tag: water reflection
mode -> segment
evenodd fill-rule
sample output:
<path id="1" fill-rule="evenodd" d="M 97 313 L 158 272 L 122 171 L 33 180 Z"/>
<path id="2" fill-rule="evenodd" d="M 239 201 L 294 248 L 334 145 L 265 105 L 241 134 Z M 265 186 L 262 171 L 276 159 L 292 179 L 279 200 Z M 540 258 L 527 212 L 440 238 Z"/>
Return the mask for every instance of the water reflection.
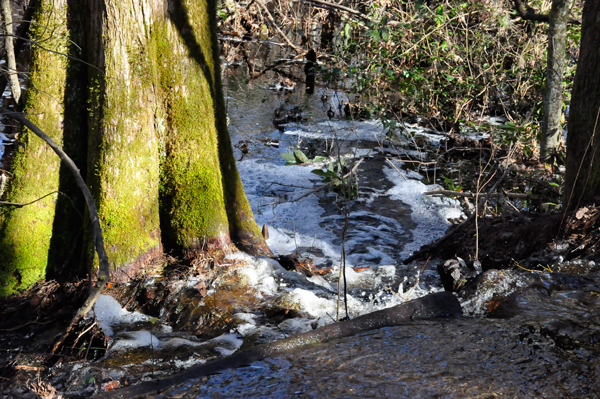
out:
<path id="1" fill-rule="evenodd" d="M 206 398 L 273 398 L 370 397 L 419 398 L 446 397 L 454 398 L 539 397 L 597 397 L 598 382 L 594 378 L 598 365 L 596 356 L 583 350 L 567 351 L 558 348 L 553 340 L 531 326 L 523 326 L 504 319 L 458 319 L 423 321 L 361 334 L 327 344 L 305 348 L 278 358 L 256 363 L 250 366 L 193 381 L 164 393 L 159 397 Z"/>

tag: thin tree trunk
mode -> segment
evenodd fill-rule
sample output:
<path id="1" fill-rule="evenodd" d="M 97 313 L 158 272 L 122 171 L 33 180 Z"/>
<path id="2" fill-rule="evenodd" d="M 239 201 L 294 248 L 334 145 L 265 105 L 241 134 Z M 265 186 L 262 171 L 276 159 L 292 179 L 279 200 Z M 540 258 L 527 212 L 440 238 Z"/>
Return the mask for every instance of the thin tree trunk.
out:
<path id="1" fill-rule="evenodd" d="M 549 17 L 548 45 L 547 56 L 546 78 L 543 96 L 543 106 L 542 135 L 540 143 L 540 159 L 545 162 L 549 161 L 553 154 L 559 146 L 562 138 L 562 125 L 561 121 L 562 113 L 562 104 L 564 67 L 566 50 L 567 23 L 572 0 L 552 0 L 552 8 Z"/>
<path id="2" fill-rule="evenodd" d="M 600 193 L 600 74 L 597 69 L 600 64 L 600 1 L 586 1 L 584 5 L 579 59 L 572 94 L 571 108 L 569 115 L 569 129 L 567 139 L 567 156 L 563 206 L 566 211 L 576 208 L 580 205 L 597 200 Z"/>
<path id="3" fill-rule="evenodd" d="M 5 36 L 5 50 L 7 57 L 7 61 L 9 80 L 14 100 L 18 105 L 21 95 L 20 84 L 18 78 L 15 56 L 14 41 L 13 32 L 14 34 L 14 28 L 12 20 L 12 13 L 10 4 L 10 0 L 1 0 L 1 6 L 2 16 L 4 23 L 4 28 L 7 33 Z"/>

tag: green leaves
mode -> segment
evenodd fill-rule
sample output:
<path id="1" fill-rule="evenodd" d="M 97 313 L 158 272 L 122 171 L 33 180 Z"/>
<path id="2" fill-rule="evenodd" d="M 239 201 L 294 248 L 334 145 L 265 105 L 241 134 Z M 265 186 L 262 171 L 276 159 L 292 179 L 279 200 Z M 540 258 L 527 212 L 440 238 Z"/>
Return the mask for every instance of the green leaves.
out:
<path id="1" fill-rule="evenodd" d="M 287 161 L 285 165 L 294 165 L 305 164 L 313 162 L 322 162 L 327 158 L 320 156 L 316 156 L 311 160 L 300 150 L 297 149 L 292 152 L 280 154 Z"/>

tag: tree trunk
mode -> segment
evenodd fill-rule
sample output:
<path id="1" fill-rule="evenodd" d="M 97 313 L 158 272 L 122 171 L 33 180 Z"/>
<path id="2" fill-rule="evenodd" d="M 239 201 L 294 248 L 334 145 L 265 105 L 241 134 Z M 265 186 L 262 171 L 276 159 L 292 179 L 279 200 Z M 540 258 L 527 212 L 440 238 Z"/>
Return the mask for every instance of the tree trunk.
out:
<path id="1" fill-rule="evenodd" d="M 54 141 L 62 145 L 63 141 L 64 97 L 66 80 L 67 58 L 50 51 L 66 53 L 68 49 L 68 41 L 66 0 L 42 0 L 39 5 L 30 34 L 33 40 L 43 41 L 46 51 L 36 47 L 32 48 L 30 76 L 30 88 L 27 92 L 27 102 L 25 110 L 29 115 L 32 121 L 45 131 Z M 27 288 L 45 277 L 48 264 L 50 245 L 53 234 L 53 227 L 57 194 L 54 194 L 23 208 L 9 207 L 0 207 L 0 296 L 5 296 Z M 27 203 L 59 189 L 59 173 L 60 161 L 49 147 L 28 130 L 24 129 L 15 152 L 12 168 L 13 178 L 3 198 L 7 201 L 17 203 Z"/>
<path id="2" fill-rule="evenodd" d="M 561 121 L 562 113 L 562 104 L 564 67 L 566 50 L 567 23 L 572 0 L 552 0 L 552 8 L 549 17 L 548 43 L 547 58 L 546 78 L 543 96 L 543 106 L 542 135 L 540 143 L 540 159 L 545 162 L 549 161 L 553 154 L 558 148 L 560 144 L 562 136 L 562 125 Z"/>
<path id="3" fill-rule="evenodd" d="M 55 40 L 62 39 L 62 47 L 53 50 L 66 53 L 69 30 L 82 20 L 88 34 L 84 59 L 90 65 L 85 72 L 78 61 L 35 49 L 32 82 L 39 91 L 29 90 L 27 109 L 32 119 L 58 142 L 62 143 L 63 113 L 78 123 L 65 119 L 63 129 L 87 134 L 87 182 L 96 200 L 109 259 L 113 269 L 113 279 L 126 280 L 162 253 L 163 248 L 179 250 L 184 256 L 193 257 L 201 250 L 213 248 L 227 250 L 237 247 L 255 254 L 270 254 L 252 214 L 237 170 L 226 123 L 226 112 L 221 83 L 216 35 L 216 0 L 96 0 L 60 2 L 43 1 L 38 16 L 57 20 Z M 78 248 L 73 238 L 78 229 L 74 225 L 53 223 L 56 196 L 35 206 L 3 212 L 3 225 L 0 285 L 4 287 L 1 296 L 26 288 L 44 276 L 47 267 L 50 241 L 58 248 L 61 234 L 71 231 L 70 242 L 63 242 L 62 248 Z M 15 161 L 14 176 L 8 198 L 14 202 L 26 202 L 58 189 L 58 162 L 40 141 L 27 139 Z M 78 92 L 84 92 L 88 99 L 77 99 L 76 104 L 87 105 L 87 122 L 78 120 L 82 109 L 73 106 L 70 113 L 63 111 L 70 98 L 71 88 L 75 99 Z M 92 250 L 90 237 L 87 233 L 84 256 L 74 256 L 77 260 L 89 258 Z M 74 80 L 65 94 L 65 72 L 70 67 L 74 72 Z M 20 275 L 33 264 L 37 271 L 25 280 Z M 58 89 L 51 99 L 34 97 Z M 55 4 L 53 13 L 43 6 L 46 2 Z M 85 91 L 77 84 L 87 78 Z M 86 154 L 86 145 L 79 147 L 79 153 Z M 70 219 L 82 220 L 71 211 Z M 66 20 L 68 5 L 70 26 Z"/>
<path id="4" fill-rule="evenodd" d="M 15 103 L 19 103 L 19 101 L 21 94 L 20 84 L 18 79 L 14 46 L 14 36 L 13 38 L 14 27 L 12 21 L 12 12 L 10 2 L 10 0 L 1 0 L 1 4 L 2 16 L 5 30 L 8 34 L 5 35 L 5 50 L 7 58 L 7 62 L 8 72 L 11 89 Z"/>
<path id="5" fill-rule="evenodd" d="M 596 200 L 600 190 L 600 136 L 600 119 L 600 74 L 597 69 L 600 64 L 600 1 L 586 1 L 584 5 L 579 59 L 572 94 L 572 98 L 568 124 L 566 173 L 563 204 L 566 211 L 576 208 L 583 204 Z"/>
<path id="6" fill-rule="evenodd" d="M 158 101 L 148 69 L 145 53 L 149 20 L 159 17 L 165 12 L 158 2 L 130 0 L 112 1 L 89 0 L 88 62 L 94 66 L 87 69 L 90 77 L 89 86 L 90 114 L 88 136 L 88 183 L 95 198 L 104 235 L 109 262 L 116 273 L 113 277 L 119 280 L 134 276 L 136 271 L 162 252 L 160 236 L 158 200 L 159 176 L 159 139 L 155 117 Z M 92 253 L 91 236 L 87 233 L 88 252 Z"/>

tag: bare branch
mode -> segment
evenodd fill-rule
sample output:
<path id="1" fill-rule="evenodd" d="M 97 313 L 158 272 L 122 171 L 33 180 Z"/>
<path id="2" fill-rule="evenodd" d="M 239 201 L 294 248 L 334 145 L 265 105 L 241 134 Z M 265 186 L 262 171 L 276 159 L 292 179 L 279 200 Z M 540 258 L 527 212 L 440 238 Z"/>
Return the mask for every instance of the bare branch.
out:
<path id="1" fill-rule="evenodd" d="M 26 203 L 16 203 L 10 202 L 0 201 L 0 205 L 9 206 L 13 206 L 19 208 L 27 206 L 35 203 L 51 195 L 57 193 L 61 193 L 58 191 L 54 191 L 45 195 L 30 202 Z"/>
<path id="2" fill-rule="evenodd" d="M 455 196 L 469 198 L 473 198 L 477 195 L 471 192 L 460 192 L 449 190 L 435 190 L 429 191 L 424 193 L 424 194 L 433 196 L 438 195 L 451 196 Z M 518 199 L 536 199 L 540 196 L 530 194 L 522 193 L 517 193 L 505 192 L 502 194 L 509 198 Z M 486 194 L 480 193 L 479 192 L 478 197 L 482 197 Z M 496 196 L 500 194 L 492 194 L 492 196 Z"/>
<path id="3" fill-rule="evenodd" d="M 4 108 L 0 108 L 0 114 L 4 114 L 20 122 L 49 145 L 64 163 L 74 176 L 78 185 L 84 196 L 88 209 L 92 225 L 93 240 L 99 260 L 99 267 L 96 285 L 91 291 L 83 306 L 78 310 L 65 334 L 54 346 L 54 351 L 59 347 L 75 325 L 82 318 L 89 312 L 109 280 L 110 276 L 110 272 L 108 260 L 106 253 L 98 214 L 95 202 L 76 165 L 68 155 L 47 135 L 38 127 L 26 117 L 23 113 L 10 111 Z"/>
<path id="4" fill-rule="evenodd" d="M 330 10 L 337 10 L 345 12 L 359 17 L 370 22 L 374 22 L 374 20 L 368 16 L 358 11 L 342 5 L 327 2 L 320 0 L 303 0 L 304 3 L 307 3 L 313 6 Z"/>
<path id="5" fill-rule="evenodd" d="M 513 0 L 515 8 L 520 17 L 524 20 L 528 20 L 540 22 L 544 22 L 549 23 L 549 15 L 545 14 L 540 14 L 536 13 L 533 9 L 529 7 L 525 8 L 525 6 L 521 0 Z M 568 20 L 568 24 L 581 25 L 581 21 L 577 19 L 571 18 Z"/>

